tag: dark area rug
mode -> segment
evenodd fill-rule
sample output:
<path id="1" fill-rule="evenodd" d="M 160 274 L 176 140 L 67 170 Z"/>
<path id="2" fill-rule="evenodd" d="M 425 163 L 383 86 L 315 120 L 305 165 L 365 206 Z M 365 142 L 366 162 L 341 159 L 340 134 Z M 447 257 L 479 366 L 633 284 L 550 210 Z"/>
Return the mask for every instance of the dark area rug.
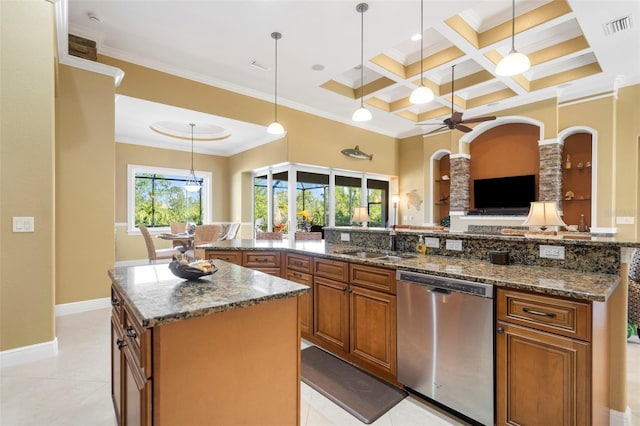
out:
<path id="1" fill-rule="evenodd" d="M 302 349 L 302 366 L 301 371 L 302 381 L 337 404 L 364 423 L 369 425 L 407 396 L 405 391 L 392 386 L 346 362 L 314 346 Z"/>

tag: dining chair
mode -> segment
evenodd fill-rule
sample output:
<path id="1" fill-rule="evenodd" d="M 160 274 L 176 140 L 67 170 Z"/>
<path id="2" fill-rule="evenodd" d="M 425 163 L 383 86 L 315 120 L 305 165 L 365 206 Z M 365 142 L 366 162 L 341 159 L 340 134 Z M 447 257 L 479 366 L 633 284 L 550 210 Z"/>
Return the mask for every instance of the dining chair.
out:
<path id="1" fill-rule="evenodd" d="M 283 233 L 281 232 L 256 232 L 256 240 L 282 240 L 283 238 Z"/>
<path id="2" fill-rule="evenodd" d="M 166 259 L 172 259 L 174 255 L 181 253 L 177 250 L 172 248 L 162 249 L 156 249 L 155 244 L 151 235 L 148 229 L 145 225 L 139 225 L 138 227 L 140 231 L 144 238 L 148 254 L 149 263 L 151 264 L 156 263 L 157 260 Z"/>
<path id="3" fill-rule="evenodd" d="M 170 229 L 172 234 L 176 234 L 185 233 L 186 231 L 186 222 L 175 222 L 170 224 Z M 184 249 L 184 246 L 182 242 L 178 241 L 174 241 L 173 244 L 174 249 L 181 251 L 185 250 Z"/>
<path id="4" fill-rule="evenodd" d="M 217 224 L 208 224 L 206 225 L 200 225 L 196 226 L 194 236 L 193 246 L 193 250 L 187 251 L 188 255 L 189 254 L 193 253 L 194 256 L 202 259 L 205 255 L 205 250 L 196 248 L 198 245 L 203 244 L 214 242 L 219 240 L 222 226 Z"/>
<path id="5" fill-rule="evenodd" d="M 222 236 L 221 235 L 220 240 L 226 240 L 235 239 L 240 227 L 240 223 L 235 222 L 230 224 L 228 229 L 226 233 Z"/>

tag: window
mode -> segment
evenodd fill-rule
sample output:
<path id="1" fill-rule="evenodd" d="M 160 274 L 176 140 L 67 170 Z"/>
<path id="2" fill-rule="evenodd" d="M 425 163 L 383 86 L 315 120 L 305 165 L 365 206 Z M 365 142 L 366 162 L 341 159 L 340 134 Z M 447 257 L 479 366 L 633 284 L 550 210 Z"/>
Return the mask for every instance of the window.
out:
<path id="1" fill-rule="evenodd" d="M 367 179 L 367 204 L 370 221 L 367 225 L 374 227 L 386 227 L 388 215 L 387 213 L 388 207 L 389 182 L 372 179 Z"/>
<path id="2" fill-rule="evenodd" d="M 329 185 L 329 175 L 302 171 L 297 171 L 296 188 L 296 212 L 298 215 L 298 226 L 307 219 L 311 226 L 324 226 L 329 224 L 329 207 L 328 203 Z"/>
<path id="3" fill-rule="evenodd" d="M 139 224 L 145 224 L 147 227 L 166 230 L 172 222 L 181 222 L 192 221 L 198 224 L 208 223 L 210 214 L 210 190 L 211 172 L 195 172 L 202 185 L 202 190 L 195 192 L 187 192 L 184 187 L 189 170 L 158 168 L 144 166 L 128 165 L 128 228 L 130 232 L 135 232 Z"/>
<path id="4" fill-rule="evenodd" d="M 335 176 L 335 226 L 348 226 L 352 225 L 352 219 L 355 207 L 359 207 L 362 206 L 362 179 L 353 177 L 343 176 Z"/>

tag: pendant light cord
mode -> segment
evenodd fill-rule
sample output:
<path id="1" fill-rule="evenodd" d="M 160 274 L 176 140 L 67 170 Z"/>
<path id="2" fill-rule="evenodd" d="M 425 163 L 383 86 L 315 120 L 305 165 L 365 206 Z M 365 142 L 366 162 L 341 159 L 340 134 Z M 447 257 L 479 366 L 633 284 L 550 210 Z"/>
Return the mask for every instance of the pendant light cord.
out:
<path id="1" fill-rule="evenodd" d="M 420 38 L 421 42 L 420 61 L 420 86 L 424 86 L 423 71 L 423 60 L 424 50 L 423 46 L 424 38 L 424 33 L 423 26 L 424 22 L 423 9 L 423 5 L 424 1 L 422 0 L 421 1 L 421 24 L 420 31 L 421 29 Z"/>
<path id="2" fill-rule="evenodd" d="M 363 101 L 364 89 L 363 70 L 364 52 L 363 54 L 364 48 L 363 46 L 364 42 L 364 13 L 366 9 L 362 3 L 359 8 L 360 8 L 361 18 L 361 70 L 360 68 L 361 79 L 360 84 L 361 82 L 361 108 L 364 108 Z"/>
<path id="3" fill-rule="evenodd" d="M 194 161 L 194 128 L 195 124 L 194 123 L 190 123 L 191 129 L 191 140 L 192 144 L 191 149 L 191 171 L 193 175 L 194 173 L 194 165 L 193 167 Z"/>
<path id="4" fill-rule="evenodd" d="M 275 76 L 274 78 L 275 82 L 274 87 L 275 85 L 275 93 L 274 110 L 275 122 L 277 122 L 277 104 L 278 82 L 277 78 L 278 74 L 278 40 L 279 36 L 274 36 L 275 42 Z"/>
<path id="5" fill-rule="evenodd" d="M 454 69 L 455 65 L 452 65 L 452 69 L 451 74 L 452 75 L 451 80 L 451 109 L 452 115 L 453 117 L 454 109 Z"/>
<path id="6" fill-rule="evenodd" d="M 512 0 L 512 52 L 515 51 L 515 45 L 514 41 L 515 33 L 515 0 Z"/>

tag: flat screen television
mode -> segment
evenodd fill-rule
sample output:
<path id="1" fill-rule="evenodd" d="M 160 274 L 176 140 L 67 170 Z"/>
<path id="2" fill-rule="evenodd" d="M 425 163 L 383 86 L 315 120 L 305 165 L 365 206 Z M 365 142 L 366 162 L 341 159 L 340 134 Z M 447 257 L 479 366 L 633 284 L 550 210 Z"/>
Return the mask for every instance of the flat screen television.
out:
<path id="1" fill-rule="evenodd" d="M 520 210 L 524 213 L 528 212 L 531 202 L 535 200 L 536 193 L 535 180 L 535 175 L 523 175 L 521 176 L 514 176 L 474 180 L 474 205 L 475 209 L 489 209 L 493 210 L 506 209 L 513 209 Z"/>

